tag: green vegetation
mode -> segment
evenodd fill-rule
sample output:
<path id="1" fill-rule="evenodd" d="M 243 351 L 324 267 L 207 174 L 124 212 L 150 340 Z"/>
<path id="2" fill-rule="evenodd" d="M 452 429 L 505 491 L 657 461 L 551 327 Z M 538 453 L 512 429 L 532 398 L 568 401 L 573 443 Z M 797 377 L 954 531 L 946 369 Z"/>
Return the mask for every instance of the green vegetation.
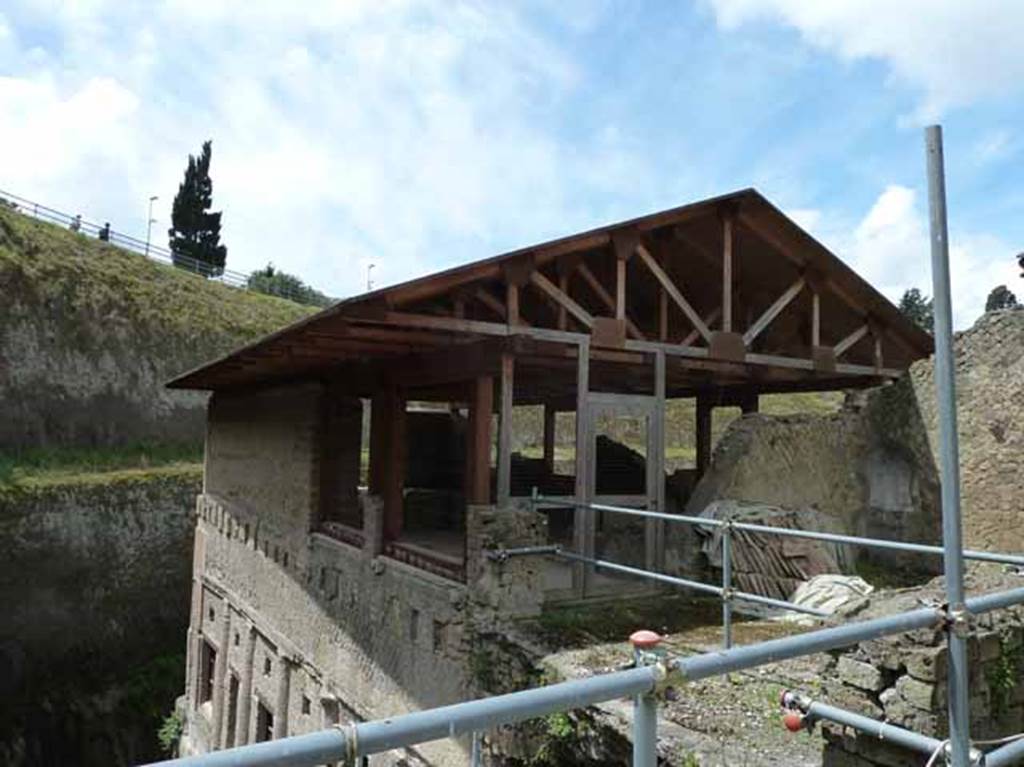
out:
<path id="1" fill-rule="evenodd" d="M 189 155 L 184 177 L 172 204 L 172 227 L 168 232 L 169 244 L 176 265 L 209 276 L 215 276 L 223 273 L 225 267 L 227 250 L 220 242 L 221 212 L 209 212 L 212 205 L 212 181 L 209 174 L 212 151 L 212 142 L 208 140 L 203 143 L 200 157 Z"/>
<path id="2" fill-rule="evenodd" d="M 225 351 L 307 316 L 315 310 L 280 298 L 236 289 L 143 257 L 102 242 L 0 207 L 0 284 L 4 284 L 4 295 L 18 300 L 0 302 L 0 315 L 11 313 L 13 322 L 33 303 L 63 322 L 62 344 L 95 346 L 94 337 L 133 333 L 163 346 L 193 349 L 215 345 Z"/>
<path id="3" fill-rule="evenodd" d="M 299 303 L 319 307 L 326 307 L 332 303 L 332 299 L 309 286 L 296 276 L 277 270 L 272 264 L 268 264 L 264 269 L 253 272 L 249 277 L 247 283 L 247 289 L 265 294 L 288 298 Z"/>
<path id="4" fill-rule="evenodd" d="M 184 730 L 184 718 L 176 707 L 173 711 L 164 718 L 157 732 L 157 737 L 161 750 L 169 756 L 175 756 L 178 743 Z"/>
<path id="5" fill-rule="evenodd" d="M 191 466 L 198 467 L 202 460 L 202 444 L 164 445 L 145 443 L 112 448 L 95 447 L 85 448 L 62 447 L 58 448 L 30 448 L 12 452 L 0 452 L 0 487 L 35 484 L 94 473 L 174 466 Z"/>
<path id="6" fill-rule="evenodd" d="M 1000 638 L 1000 653 L 998 658 L 987 668 L 986 673 L 992 704 L 993 715 L 999 716 L 1008 710 L 1010 700 L 1018 682 L 1018 676 L 1024 657 L 1024 648 L 1018 644 L 1011 645 L 1009 637 L 1003 634 Z"/>
<path id="7" fill-rule="evenodd" d="M 898 304 L 899 309 L 905 316 L 927 332 L 932 333 L 934 325 L 933 306 L 932 299 L 924 296 L 918 288 L 912 288 L 905 291 Z"/>

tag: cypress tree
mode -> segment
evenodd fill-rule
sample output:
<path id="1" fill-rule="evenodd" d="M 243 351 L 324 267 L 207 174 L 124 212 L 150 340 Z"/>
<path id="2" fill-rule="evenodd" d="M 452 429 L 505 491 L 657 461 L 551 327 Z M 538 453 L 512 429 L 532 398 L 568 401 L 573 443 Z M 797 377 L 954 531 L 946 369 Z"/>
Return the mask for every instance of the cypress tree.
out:
<path id="1" fill-rule="evenodd" d="M 193 271 L 197 271 L 207 277 L 223 273 L 226 261 L 226 247 L 220 243 L 221 212 L 209 212 L 212 205 L 212 183 L 209 173 L 211 154 L 211 141 L 206 140 L 199 157 L 189 156 L 184 178 L 174 199 L 172 209 L 172 227 L 167 231 L 175 265 Z"/>

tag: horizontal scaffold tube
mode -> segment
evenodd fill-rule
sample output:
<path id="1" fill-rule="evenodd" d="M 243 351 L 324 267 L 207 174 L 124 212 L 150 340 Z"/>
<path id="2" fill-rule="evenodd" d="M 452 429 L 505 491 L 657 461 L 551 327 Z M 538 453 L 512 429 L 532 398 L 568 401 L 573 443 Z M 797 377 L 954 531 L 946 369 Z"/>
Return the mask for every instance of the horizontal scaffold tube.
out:
<path id="1" fill-rule="evenodd" d="M 786 708 L 796 708 L 807 716 L 809 721 L 823 719 L 853 728 L 879 740 L 887 741 L 906 748 L 930 755 L 943 747 L 943 741 L 927 736 L 884 722 L 817 701 L 799 693 L 787 692 L 783 694 L 782 704 Z"/>
<path id="2" fill-rule="evenodd" d="M 987 767 L 1007 767 L 1010 765 L 1017 765 L 1024 762 L 1024 737 L 1022 737 L 987 753 L 983 764 Z"/>
<path id="3" fill-rule="evenodd" d="M 429 741 L 494 729 L 499 726 L 652 691 L 663 671 L 654 665 L 636 668 L 432 709 L 406 714 L 388 719 L 355 725 L 357 756 L 365 756 Z"/>
<path id="4" fill-rule="evenodd" d="M 681 587 L 701 592 L 724 596 L 726 590 L 718 586 L 641 569 L 609 561 L 582 556 L 574 552 L 559 549 L 553 554 L 567 559 L 587 563 L 605 569 Z M 746 592 L 731 590 L 728 596 L 734 600 L 740 600 L 821 617 L 827 617 L 831 614 L 817 608 L 809 607 Z"/>
<path id="5" fill-rule="evenodd" d="M 147 767 L 309 767 L 313 765 L 340 762 L 348 757 L 349 738 L 342 728 L 334 728 L 305 735 L 301 735 L 155 763 Z"/>
<path id="6" fill-rule="evenodd" d="M 897 550 L 932 555 L 942 555 L 945 549 L 941 546 L 852 536 L 833 533 L 774 527 L 732 520 L 732 529 L 764 534 L 815 540 L 840 544 L 861 546 L 871 548 Z M 724 520 L 668 513 L 601 504 L 590 504 L 537 496 L 534 500 L 540 504 L 550 504 L 550 508 L 570 506 L 598 511 L 622 514 L 706 527 L 721 527 L 728 523 Z M 970 560 L 1024 566 L 1024 555 L 964 549 L 963 557 Z"/>

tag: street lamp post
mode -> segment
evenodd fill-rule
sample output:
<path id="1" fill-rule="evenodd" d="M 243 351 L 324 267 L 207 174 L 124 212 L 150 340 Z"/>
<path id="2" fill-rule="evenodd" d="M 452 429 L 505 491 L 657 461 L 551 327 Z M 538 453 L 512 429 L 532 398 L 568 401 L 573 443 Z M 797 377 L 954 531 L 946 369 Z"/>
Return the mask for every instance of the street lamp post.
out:
<path id="1" fill-rule="evenodd" d="M 145 254 L 148 258 L 150 246 L 151 232 L 152 223 L 156 220 L 152 216 L 153 204 L 159 197 L 155 195 L 149 198 L 149 203 L 147 227 L 147 234 L 145 252 Z"/>

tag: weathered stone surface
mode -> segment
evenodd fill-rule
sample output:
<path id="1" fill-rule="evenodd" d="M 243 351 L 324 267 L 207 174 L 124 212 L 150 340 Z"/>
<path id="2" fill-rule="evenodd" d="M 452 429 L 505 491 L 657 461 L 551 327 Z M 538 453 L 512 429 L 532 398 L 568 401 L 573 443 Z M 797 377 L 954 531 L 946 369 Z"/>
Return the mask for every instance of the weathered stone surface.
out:
<path id="1" fill-rule="evenodd" d="M 868 663 L 858 661 L 846 656 L 841 656 L 838 661 L 837 672 L 840 679 L 844 682 L 855 687 L 872 692 L 880 691 L 884 685 L 884 678 L 882 672 L 877 668 Z"/>

